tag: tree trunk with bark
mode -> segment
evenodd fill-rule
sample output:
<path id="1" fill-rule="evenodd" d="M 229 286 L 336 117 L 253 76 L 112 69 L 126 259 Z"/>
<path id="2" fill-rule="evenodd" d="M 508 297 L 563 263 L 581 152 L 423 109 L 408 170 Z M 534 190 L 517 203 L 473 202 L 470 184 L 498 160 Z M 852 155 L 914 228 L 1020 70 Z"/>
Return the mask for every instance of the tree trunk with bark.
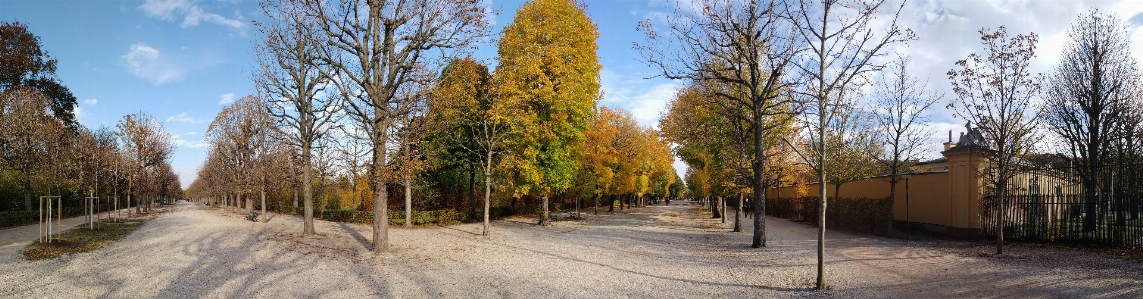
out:
<path id="1" fill-rule="evenodd" d="M 375 254 L 379 254 L 388 250 L 388 211 L 387 188 L 384 179 L 384 175 L 388 172 L 386 154 L 385 150 L 374 150 L 372 164 L 375 170 L 373 174 L 374 202 L 373 237 L 372 250 Z M 388 138 L 388 133 L 384 130 L 375 130 L 373 139 L 375 148 L 385 149 Z M 379 121 L 374 123 L 374 128 L 389 128 L 388 124 Z"/>
<path id="2" fill-rule="evenodd" d="M 490 213 L 491 191 L 491 178 L 490 180 L 491 171 L 490 167 L 491 163 L 491 155 L 489 155 L 484 168 L 484 203 L 483 231 L 482 236 L 490 236 Z"/>
<path id="3" fill-rule="evenodd" d="M 313 216 L 314 209 L 312 179 L 313 181 L 312 158 L 312 144 L 307 142 L 302 145 L 302 183 L 303 205 L 303 236 L 316 235 Z"/>
<path id="4" fill-rule="evenodd" d="M 546 226 L 549 225 L 550 219 L 548 204 L 549 204 L 549 198 L 547 194 L 542 195 L 542 204 L 541 202 L 542 207 L 541 212 L 539 224 L 542 226 Z"/>
<path id="5" fill-rule="evenodd" d="M 268 221 L 266 213 L 266 190 L 264 186 L 261 190 L 261 214 L 260 214 L 263 219 L 263 223 Z"/>
<path id="6" fill-rule="evenodd" d="M 744 204 L 744 193 L 739 193 L 739 198 L 736 204 L 734 220 L 734 225 L 733 232 L 742 232 L 741 225 L 741 220 L 743 212 L 742 212 Z"/>
<path id="7" fill-rule="evenodd" d="M 25 210 L 29 212 L 33 210 L 32 201 L 32 191 L 30 173 L 30 169 L 27 165 L 21 170 L 22 176 L 22 183 L 24 194 Z"/>
<path id="8" fill-rule="evenodd" d="M 402 227 L 408 228 L 412 228 L 413 225 L 412 220 L 412 208 L 411 185 L 411 177 L 406 173 L 403 177 L 404 179 L 403 183 L 404 187 L 405 207 L 405 222 Z"/>

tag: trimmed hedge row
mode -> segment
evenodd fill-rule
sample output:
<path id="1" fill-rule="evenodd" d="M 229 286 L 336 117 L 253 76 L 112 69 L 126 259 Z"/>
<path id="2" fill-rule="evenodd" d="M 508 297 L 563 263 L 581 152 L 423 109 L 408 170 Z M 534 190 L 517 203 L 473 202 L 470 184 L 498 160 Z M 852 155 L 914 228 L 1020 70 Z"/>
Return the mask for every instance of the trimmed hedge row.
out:
<path id="1" fill-rule="evenodd" d="M 472 215 L 451 209 L 441 209 L 443 210 L 414 211 L 412 219 L 415 225 L 434 224 L 441 224 L 445 225 L 463 222 L 483 221 L 483 210 L 481 209 Z M 373 211 L 349 210 L 328 210 L 323 213 L 315 210 L 314 218 L 330 221 L 354 223 L 373 224 Z M 489 213 L 491 218 L 497 219 L 516 214 L 510 207 L 491 207 Z M 404 210 L 389 210 L 388 215 L 390 225 L 400 225 L 404 223 Z M 284 212 L 300 216 L 303 211 L 301 208 L 283 207 Z"/>
<path id="2" fill-rule="evenodd" d="M 830 197 L 827 201 L 827 228 L 866 234 L 884 236 L 891 220 L 887 213 L 892 201 L 888 198 L 843 198 L 839 201 Z M 819 199 L 815 197 L 799 197 L 795 198 L 788 198 L 766 199 L 766 214 L 770 216 L 791 219 L 790 220 L 812 222 L 815 226 L 818 222 L 819 208 Z"/>
<path id="3" fill-rule="evenodd" d="M 38 223 L 40 215 L 38 210 L 36 211 L 12 211 L 0 212 L 0 228 L 4 228 L 29 224 Z M 62 213 L 62 217 L 66 218 L 83 215 L 85 211 L 84 207 L 64 207 Z M 111 208 L 109 205 L 101 205 L 97 207 L 97 211 L 105 211 Z M 54 208 L 53 210 L 53 220 L 57 213 Z"/>

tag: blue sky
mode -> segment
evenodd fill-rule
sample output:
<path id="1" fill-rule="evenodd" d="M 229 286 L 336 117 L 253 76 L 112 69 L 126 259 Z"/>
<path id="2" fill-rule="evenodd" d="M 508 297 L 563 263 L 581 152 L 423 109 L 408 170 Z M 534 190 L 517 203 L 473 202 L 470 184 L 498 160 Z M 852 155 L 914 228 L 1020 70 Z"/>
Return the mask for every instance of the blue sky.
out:
<path id="1" fill-rule="evenodd" d="M 213 117 L 227 102 L 255 91 L 246 71 L 255 65 L 252 49 L 257 33 L 250 21 L 260 18 L 257 2 L 249 0 L 205 1 L 185 0 L 133 1 L 22 1 L 0 0 L 0 20 L 25 22 L 51 56 L 59 60 L 58 76 L 80 101 L 77 110 L 78 120 L 87 127 L 113 126 L 123 115 L 143 111 L 164 122 L 166 130 L 174 136 L 178 145 L 172 164 L 184 187 L 192 182 L 197 168 L 205 158 L 204 133 Z M 1041 34 L 1040 56 L 1035 66 L 1039 72 L 1048 72 L 1055 61 L 1066 30 L 1078 13 L 1097 8 L 1114 11 L 1136 28 L 1143 23 L 1143 3 L 1137 1 L 999 1 L 933 0 L 908 2 L 900 17 L 903 24 L 918 33 L 919 41 L 892 49 L 914 58 L 914 75 L 932 80 L 929 85 L 940 92 L 949 89 L 944 75 L 956 61 L 979 49 L 977 29 L 1007 25 L 1011 34 L 1033 31 Z M 630 109 L 642 125 L 653 125 L 679 83 L 663 79 L 643 79 L 654 72 L 640 61 L 639 53 L 632 49 L 632 43 L 644 39 L 634 28 L 641 19 L 659 20 L 674 8 L 674 0 L 638 0 L 588 1 L 588 14 L 598 24 L 602 87 L 606 95 L 601 105 Z M 494 33 L 510 22 L 523 0 L 485 0 L 493 9 L 503 12 L 493 18 Z M 963 131 L 963 121 L 954 120 L 941 104 L 934 113 L 932 127 L 940 137 L 948 130 Z M 486 44 L 474 56 L 491 61 L 495 56 L 495 44 Z M 941 138 L 934 138 L 930 155 L 939 149 Z M 1138 57 L 1143 48 L 1136 47 L 1134 54 Z M 682 172 L 681 162 L 675 165 Z"/>

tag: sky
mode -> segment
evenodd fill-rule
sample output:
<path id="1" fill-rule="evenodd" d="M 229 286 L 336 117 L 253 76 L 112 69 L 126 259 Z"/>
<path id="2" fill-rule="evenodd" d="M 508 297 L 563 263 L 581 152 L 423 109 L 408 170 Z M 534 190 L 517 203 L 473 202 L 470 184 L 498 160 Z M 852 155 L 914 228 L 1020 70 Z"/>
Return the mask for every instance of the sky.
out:
<path id="1" fill-rule="evenodd" d="M 231 101 L 256 91 L 248 75 L 256 64 L 252 47 L 259 36 L 251 21 L 262 18 L 256 0 L 40 1 L 0 0 L 0 21 L 26 23 L 30 31 L 39 36 L 44 50 L 58 61 L 58 77 L 78 99 L 76 110 L 78 121 L 89 128 L 112 127 L 125 115 L 141 111 L 160 119 L 178 146 L 171 163 L 184 188 L 190 185 L 207 154 L 203 134 L 216 114 Z M 935 135 L 923 151 L 928 158 L 936 158 L 949 129 L 956 135 L 964 131 L 964 121 L 955 119 L 944 107 L 952 97 L 945 73 L 971 52 L 981 52 L 979 29 L 1006 26 L 1010 35 L 1033 32 L 1039 35 L 1038 57 L 1033 64 L 1033 72 L 1048 73 L 1057 62 L 1068 28 L 1079 14 L 1096 8 L 1113 12 L 1130 25 L 1134 56 L 1143 58 L 1143 31 L 1136 30 L 1143 24 L 1143 1 L 1100 1 L 1022 0 L 1008 1 L 932 0 L 905 2 L 899 22 L 917 33 L 919 40 L 890 49 L 912 59 L 910 74 L 929 81 L 929 89 L 947 94 L 933 109 L 929 126 Z M 647 66 L 632 45 L 644 41 L 644 34 L 635 30 L 638 22 L 647 18 L 657 24 L 677 7 L 689 7 L 692 0 L 624 0 L 586 1 L 588 14 L 599 27 L 598 53 L 602 69 L 600 77 L 604 96 L 600 105 L 628 109 L 643 126 L 655 126 L 665 106 L 682 82 L 653 77 L 656 70 Z M 523 0 L 486 0 L 482 2 L 498 13 L 490 18 L 494 35 L 510 22 Z M 483 44 L 473 53 L 476 58 L 494 63 L 496 43 Z M 880 18 L 886 21 L 900 4 L 900 0 L 889 0 Z M 676 160 L 676 168 L 682 177 L 686 165 Z"/>

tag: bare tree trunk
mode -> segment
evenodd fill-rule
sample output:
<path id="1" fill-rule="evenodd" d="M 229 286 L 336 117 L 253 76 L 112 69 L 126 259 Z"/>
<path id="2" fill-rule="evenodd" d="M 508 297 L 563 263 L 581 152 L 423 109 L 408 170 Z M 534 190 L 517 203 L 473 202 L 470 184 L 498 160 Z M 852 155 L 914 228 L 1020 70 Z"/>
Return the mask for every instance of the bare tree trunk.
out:
<path id="1" fill-rule="evenodd" d="M 818 157 L 819 207 L 819 219 L 817 255 L 817 267 L 816 288 L 820 290 L 825 288 L 824 273 L 824 248 L 826 224 L 827 194 L 826 180 L 825 151 L 825 137 L 827 108 L 825 102 L 826 96 L 823 92 L 819 92 L 819 119 L 818 136 L 819 138 L 817 146 Z M 824 87 L 824 77 L 819 77 L 819 84 Z M 824 74 L 824 64 L 820 73 Z M 818 61 L 825 61 L 824 58 Z M 824 39 L 822 43 L 824 46 Z"/>
<path id="2" fill-rule="evenodd" d="M 895 190 L 897 182 L 898 171 L 895 166 L 891 171 L 890 182 L 889 208 L 887 212 L 888 220 L 887 230 L 886 235 L 888 237 L 892 237 L 893 226 L 894 218 Z"/>
<path id="3" fill-rule="evenodd" d="M 383 150 L 374 150 L 372 163 L 375 170 L 373 173 L 374 203 L 373 235 L 372 250 L 375 254 L 379 254 L 388 250 L 388 198 L 387 187 L 384 181 L 384 175 L 388 172 L 387 165 L 386 152 Z M 388 133 L 383 129 L 375 130 L 373 139 L 375 148 L 382 149 L 386 148 L 386 144 L 388 139 Z M 388 124 L 378 121 L 373 123 L 375 128 L 389 128 Z"/>
<path id="4" fill-rule="evenodd" d="M 1002 188 L 998 188 L 999 196 L 997 203 L 998 208 L 999 220 L 996 226 L 997 227 L 996 236 L 996 254 L 998 255 L 1003 254 L 1004 231 L 1004 227 L 1007 207 L 1005 203 L 1006 202 L 1007 188 L 1000 187 Z M 1007 186 L 1007 180 L 1002 178 L 1000 186 Z"/>
<path id="5" fill-rule="evenodd" d="M 298 184 L 294 182 L 293 187 L 293 196 L 292 206 L 295 213 L 298 208 L 299 206 L 298 195 L 299 191 Z"/>
<path id="6" fill-rule="evenodd" d="M 30 173 L 30 168 L 26 166 L 21 170 L 22 176 L 22 182 L 24 194 L 24 200 L 26 211 L 33 211 L 32 200 L 32 191 Z"/>
<path id="7" fill-rule="evenodd" d="M 411 180 L 409 175 L 405 173 L 403 184 L 404 184 L 405 210 L 405 223 L 402 225 L 406 228 L 412 228 L 412 210 L 411 187 Z"/>
<path id="8" fill-rule="evenodd" d="M 266 191 L 264 186 L 261 190 L 261 217 L 263 217 L 263 222 L 268 222 L 268 221 L 266 213 Z"/>
<path id="9" fill-rule="evenodd" d="M 712 217 L 713 219 L 717 219 L 722 218 L 721 207 L 721 203 L 722 199 L 721 196 L 713 196 L 713 197 L 710 207 L 711 205 Z"/>
<path id="10" fill-rule="evenodd" d="M 475 191 L 475 169 L 469 169 L 469 189 L 468 187 L 469 206 L 468 213 L 466 213 L 469 219 L 475 218 L 474 215 L 476 210 Z"/>
<path id="11" fill-rule="evenodd" d="M 744 200 L 744 193 L 740 192 L 738 201 L 736 205 L 734 220 L 734 225 L 733 232 L 742 232 L 741 225 L 742 212 L 744 204 L 743 202 Z"/>
<path id="12" fill-rule="evenodd" d="M 316 235 L 313 216 L 313 206 L 312 181 L 313 177 L 312 162 L 312 146 L 309 142 L 305 142 L 302 147 L 302 181 L 303 203 L 303 236 Z"/>
<path id="13" fill-rule="evenodd" d="M 487 163 L 484 170 L 484 183 L 485 187 L 484 198 L 484 214 L 483 221 L 484 227 L 482 235 L 486 236 L 490 236 L 490 212 L 491 190 L 491 182 L 490 177 L 491 173 L 490 169 L 491 155 L 489 155 Z"/>
<path id="14" fill-rule="evenodd" d="M 594 205 L 594 215 L 598 215 L 598 210 L 600 198 L 600 195 L 593 192 L 592 199 L 593 197 Z"/>
<path id="15" fill-rule="evenodd" d="M 727 206 L 726 199 L 722 198 L 720 198 L 720 209 L 721 223 L 726 223 L 726 210 Z"/>
<path id="16" fill-rule="evenodd" d="M 542 207 L 539 224 L 542 226 L 546 226 L 549 225 L 549 210 L 548 206 L 549 202 L 549 196 L 545 193 L 542 197 Z"/>

